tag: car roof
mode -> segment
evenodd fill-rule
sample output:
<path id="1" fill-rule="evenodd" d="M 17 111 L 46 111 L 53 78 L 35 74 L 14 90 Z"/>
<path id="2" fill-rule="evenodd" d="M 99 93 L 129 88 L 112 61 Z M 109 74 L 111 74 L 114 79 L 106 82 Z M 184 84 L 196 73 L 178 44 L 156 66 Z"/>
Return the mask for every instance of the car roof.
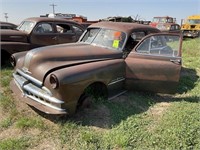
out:
<path id="1" fill-rule="evenodd" d="M 132 23 L 120 22 L 98 22 L 100 23 L 95 23 L 89 26 L 91 28 L 107 28 L 115 30 L 122 31 L 128 33 L 132 32 L 134 30 L 147 31 L 151 31 L 160 32 L 160 30 L 154 27 L 148 26 L 150 25 L 145 25 L 136 23 Z"/>
<path id="2" fill-rule="evenodd" d="M 28 18 L 23 21 L 28 21 L 43 22 L 52 22 L 50 21 L 55 22 L 53 21 L 61 22 L 65 22 L 72 23 L 80 25 L 79 23 L 72 20 L 68 20 L 60 18 L 55 18 L 41 17 L 30 17 L 32 18 Z"/>

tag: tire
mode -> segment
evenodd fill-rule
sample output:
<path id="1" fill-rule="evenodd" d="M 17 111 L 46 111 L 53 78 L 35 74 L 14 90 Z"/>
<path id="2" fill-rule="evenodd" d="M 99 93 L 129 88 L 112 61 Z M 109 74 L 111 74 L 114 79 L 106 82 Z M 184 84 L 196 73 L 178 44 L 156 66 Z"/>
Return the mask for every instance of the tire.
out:
<path id="1" fill-rule="evenodd" d="M 93 102 L 93 97 L 84 93 L 85 94 L 82 94 L 77 105 L 77 109 L 79 110 L 80 109 L 86 109 L 91 107 Z"/>
<path id="2" fill-rule="evenodd" d="M 10 54 L 3 50 L 1 50 L 1 66 L 9 65 L 9 62 Z"/>

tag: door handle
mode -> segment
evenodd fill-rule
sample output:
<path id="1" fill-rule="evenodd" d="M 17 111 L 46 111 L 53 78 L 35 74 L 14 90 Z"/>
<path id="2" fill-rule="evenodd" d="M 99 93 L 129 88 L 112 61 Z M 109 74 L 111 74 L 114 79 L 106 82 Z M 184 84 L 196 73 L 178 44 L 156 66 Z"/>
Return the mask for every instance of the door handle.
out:
<path id="1" fill-rule="evenodd" d="M 56 36 L 51 39 L 56 40 L 57 40 L 57 36 Z"/>
<path id="2" fill-rule="evenodd" d="M 170 59 L 171 62 L 181 64 L 181 60 L 179 59 Z"/>

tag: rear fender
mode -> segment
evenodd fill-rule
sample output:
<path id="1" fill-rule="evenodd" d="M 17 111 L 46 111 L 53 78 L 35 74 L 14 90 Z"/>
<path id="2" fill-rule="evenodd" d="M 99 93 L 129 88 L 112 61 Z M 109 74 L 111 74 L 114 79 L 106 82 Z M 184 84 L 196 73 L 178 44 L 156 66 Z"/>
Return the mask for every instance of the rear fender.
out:
<path id="1" fill-rule="evenodd" d="M 22 52 L 23 51 L 30 50 L 31 46 L 30 47 L 30 43 L 15 42 L 1 42 L 0 45 L 1 45 L 1 49 L 4 50 L 10 54 L 10 55 L 17 52 Z"/>

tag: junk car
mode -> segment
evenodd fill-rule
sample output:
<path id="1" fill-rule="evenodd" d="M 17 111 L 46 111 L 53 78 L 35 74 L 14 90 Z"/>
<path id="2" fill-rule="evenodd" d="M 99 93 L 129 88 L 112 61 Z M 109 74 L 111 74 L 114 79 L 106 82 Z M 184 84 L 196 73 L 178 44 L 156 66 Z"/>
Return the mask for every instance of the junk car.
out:
<path id="1" fill-rule="evenodd" d="M 12 63 L 14 67 L 13 79 L 11 83 L 11 90 L 26 103 L 45 113 L 52 114 L 71 114 L 75 113 L 77 109 L 85 105 L 91 98 L 95 98 L 101 96 L 106 99 L 112 99 L 124 93 L 128 90 L 140 90 L 164 93 L 172 93 L 176 91 L 176 87 L 179 81 L 181 66 L 181 45 L 182 39 L 179 34 L 162 33 L 158 29 L 145 25 L 132 23 L 101 22 L 90 25 L 85 31 L 77 43 L 62 44 L 33 49 L 27 52 L 16 53 L 12 55 Z"/>
<path id="2" fill-rule="evenodd" d="M 58 44 L 65 43 L 77 42 L 84 31 L 85 28 L 77 22 L 71 21 L 64 19 L 51 18 L 43 17 L 34 17 L 32 18 L 28 18 L 21 22 L 21 24 L 15 29 L 17 30 L 7 30 L 5 29 L 0 32 L 1 36 L 1 40 L 0 44 L 1 50 L 1 62 L 3 65 L 7 59 L 8 61 L 11 54 L 18 52 L 25 51 L 38 47 L 39 47 Z"/>
<path id="3" fill-rule="evenodd" d="M 164 16 L 162 17 L 153 17 L 153 19 L 151 23 L 149 25 L 153 27 L 155 27 L 162 31 L 162 32 L 175 33 L 181 34 L 181 27 L 180 25 L 176 23 L 176 18 L 175 18 L 168 16 Z"/>

